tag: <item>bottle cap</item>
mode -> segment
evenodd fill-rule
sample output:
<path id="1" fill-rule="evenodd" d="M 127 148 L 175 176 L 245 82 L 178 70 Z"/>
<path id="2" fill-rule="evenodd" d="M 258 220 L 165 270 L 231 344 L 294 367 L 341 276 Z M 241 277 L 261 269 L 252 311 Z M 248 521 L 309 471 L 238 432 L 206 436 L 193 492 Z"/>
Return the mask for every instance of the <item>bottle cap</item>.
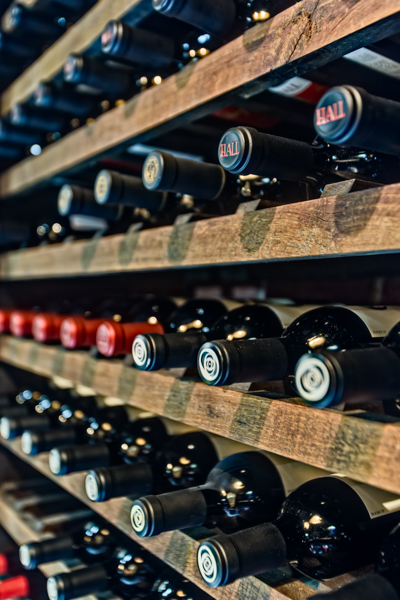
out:
<path id="1" fill-rule="evenodd" d="M 12 434 L 14 427 L 13 428 L 14 423 L 14 419 L 9 418 L 5 417 L 2 417 L 0 421 L 0 434 L 2 438 L 6 440 L 13 439 L 15 436 Z"/>
<path id="2" fill-rule="evenodd" d="M 8 574 L 9 566 L 8 560 L 6 555 L 4 554 L 0 554 L 0 576 L 3 576 Z"/>
<path id="3" fill-rule="evenodd" d="M 49 466 L 52 473 L 56 475 L 63 475 L 74 472 L 83 471 L 100 466 L 108 465 L 110 460 L 110 451 L 107 444 L 99 443 L 87 445 L 65 446 L 52 449 L 49 454 Z"/>
<path id="4" fill-rule="evenodd" d="M 362 98 L 357 89 L 351 86 L 339 86 L 331 89 L 321 98 L 315 110 L 314 119 L 314 126 L 317 133 L 325 140 L 339 145 L 345 143 L 352 137 L 358 126 L 360 121 L 362 110 Z"/>
<path id="5" fill-rule="evenodd" d="M 197 553 L 197 563 L 200 574 L 205 582 L 210 587 L 215 588 L 223 586 L 235 580 L 239 571 L 239 557 L 234 546 L 228 537 L 219 536 L 218 541 L 216 538 L 202 542 L 199 547 Z"/>
<path id="6" fill-rule="evenodd" d="M 130 353 L 132 349 L 132 345 L 137 335 L 141 334 L 149 330 L 163 333 L 163 328 L 158 322 L 151 324 L 146 322 L 128 323 L 119 323 L 115 321 L 109 321 L 101 324 L 97 330 L 96 339 L 97 348 L 101 354 L 108 357 L 115 356 L 122 354 Z"/>
<path id="7" fill-rule="evenodd" d="M 241 173 L 245 171 L 249 164 L 252 158 L 253 144 L 253 136 L 249 135 L 249 131 L 248 128 L 242 127 L 234 127 L 225 132 L 220 141 L 218 155 L 221 166 L 226 170 L 232 173 Z"/>
<path id="8" fill-rule="evenodd" d="M 10 578 L 0 582 L 0 600 L 7 600 L 10 598 L 26 598 L 30 596 L 29 583 L 28 579 L 25 576 L 21 575 L 19 576 Z"/>
<path id="9" fill-rule="evenodd" d="M 57 205 L 58 211 L 61 216 L 67 216 L 74 213 L 73 204 L 74 196 L 72 187 L 68 184 L 64 184 L 60 189 L 57 201 Z"/>
<path id="10" fill-rule="evenodd" d="M 305 354 L 299 360 L 295 369 L 295 385 L 299 395 L 311 405 L 316 408 L 324 408 L 332 404 L 336 404 L 334 400 L 337 390 L 335 371 L 329 359 L 321 354 Z"/>
<path id="11" fill-rule="evenodd" d="M 13 311 L 11 310 L 4 309 L 0 309 L 0 333 L 8 333 L 10 330 L 10 318 Z"/>
<path id="12" fill-rule="evenodd" d="M 144 371 L 157 370 L 161 368 L 166 358 L 166 349 L 162 335 L 155 333 L 153 334 L 140 334 L 135 337 L 132 347 L 132 354 L 134 363 L 136 368 Z"/>
<path id="13" fill-rule="evenodd" d="M 104 319 L 86 319 L 85 317 L 78 315 L 74 315 L 63 320 L 60 329 L 60 339 L 63 346 L 68 349 L 74 349 L 82 347 L 89 347 L 96 344 L 96 337 L 97 329 L 104 321 Z"/>
<path id="14" fill-rule="evenodd" d="M 198 355 L 198 362 L 197 367 L 202 380 L 209 385 L 224 385 L 227 381 L 230 374 L 231 367 L 238 366 L 239 360 L 235 346 L 229 343 L 211 342 L 206 342 L 200 349 Z"/>
<path id="15" fill-rule="evenodd" d="M 38 434 L 29 431 L 25 431 L 22 435 L 21 440 L 21 447 L 23 452 L 27 455 L 38 455 Z"/>
<path id="16" fill-rule="evenodd" d="M 122 24 L 117 21 L 110 21 L 103 32 L 101 36 L 101 42 L 102 52 L 109 54 L 117 54 L 121 47 L 123 32 Z"/>
<path id="17" fill-rule="evenodd" d="M 175 157 L 169 153 L 158 151 L 152 151 L 147 157 L 143 166 L 142 177 L 145 187 L 150 190 L 169 191 L 171 188 L 175 180 L 177 170 Z"/>
<path id="18" fill-rule="evenodd" d="M 98 469 L 98 471 L 91 470 L 86 476 L 85 481 L 85 488 L 86 494 L 89 499 L 94 502 L 101 502 L 107 499 L 107 471 Z"/>
<path id="19" fill-rule="evenodd" d="M 41 342 L 58 341 L 60 338 L 60 330 L 61 324 L 64 318 L 56 313 L 41 313 L 34 316 L 32 327 L 32 333 L 35 340 Z"/>
<path id="20" fill-rule="evenodd" d="M 10 330 L 12 334 L 18 337 L 24 337 L 32 335 L 32 326 L 34 317 L 37 313 L 30 311 L 12 311 L 10 318 Z"/>
<path id="21" fill-rule="evenodd" d="M 35 90 L 34 95 L 34 105 L 42 107 L 49 107 L 52 101 L 52 97 L 51 86 L 45 83 L 40 83 Z"/>
<path id="22" fill-rule="evenodd" d="M 64 450 L 55 448 L 50 451 L 49 456 L 49 467 L 51 471 L 54 475 L 62 475 L 67 474 L 67 458 Z"/>
<path id="23" fill-rule="evenodd" d="M 65 81 L 68 82 L 77 84 L 80 83 L 81 76 L 83 71 L 84 65 L 83 57 L 75 54 L 71 54 L 64 65 L 63 72 Z"/>
<path id="24" fill-rule="evenodd" d="M 148 496 L 135 501 L 132 505 L 130 513 L 131 524 L 136 534 L 141 537 L 149 537 L 157 535 L 163 531 L 164 520 L 162 507 L 157 497 L 158 496 Z"/>
<path id="25" fill-rule="evenodd" d="M 19 549 L 19 555 L 20 561 L 23 567 L 28 570 L 33 570 L 38 566 L 40 557 L 40 546 L 36 541 L 31 543 L 22 545 Z"/>
<path id="26" fill-rule="evenodd" d="M 64 578 L 60 575 L 50 577 L 47 581 L 47 593 L 50 600 L 67 600 L 68 597 L 65 592 Z"/>
<path id="27" fill-rule="evenodd" d="M 94 188 L 94 193 L 96 201 L 100 204 L 113 203 L 118 203 L 120 196 L 120 190 L 118 184 L 119 179 L 113 176 L 113 172 L 105 169 L 102 169 L 98 174 L 95 181 Z"/>

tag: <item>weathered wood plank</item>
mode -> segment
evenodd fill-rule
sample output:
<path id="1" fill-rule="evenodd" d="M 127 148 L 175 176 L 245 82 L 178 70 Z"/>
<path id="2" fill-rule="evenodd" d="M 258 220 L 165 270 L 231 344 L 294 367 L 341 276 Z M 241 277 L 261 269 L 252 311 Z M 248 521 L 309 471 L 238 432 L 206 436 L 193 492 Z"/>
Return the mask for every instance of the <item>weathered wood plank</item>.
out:
<path id="1" fill-rule="evenodd" d="M 160 85 L 135 96 L 131 101 L 101 116 L 93 123 L 70 134 L 47 149 L 38 157 L 29 158 L 3 174 L 0 180 L 0 195 L 4 197 L 13 195 L 121 145 L 125 145 L 134 140 L 145 140 L 205 114 L 232 100 L 232 94 L 251 95 L 271 85 L 275 85 L 291 76 L 304 73 L 359 47 L 395 33 L 400 29 L 399 6 L 395 0 L 383 0 L 378 3 L 373 0 L 302 0 L 268 21 L 255 27 L 194 65 L 189 65 L 177 74 L 170 77 Z"/>
<path id="2" fill-rule="evenodd" d="M 1 116 L 6 116 L 14 104 L 26 101 L 34 91 L 40 82 L 51 81 L 61 71 L 66 60 L 71 52 L 81 53 L 86 51 L 99 37 L 107 24 L 112 19 L 118 19 L 130 13 L 132 23 L 136 9 L 139 20 L 151 13 L 150 0 L 101 0 L 43 54 L 17 79 L 3 93 L 0 99 L 0 110 Z"/>
<path id="3" fill-rule="evenodd" d="M 211 265 L 226 265 L 244 262 L 289 260 L 389 252 L 398 252 L 400 248 L 400 183 L 350 194 L 271 208 L 256 212 L 232 215 L 171 227 L 162 227 L 128 235 L 117 235 L 96 240 L 82 241 L 11 252 L 0 257 L 0 278 L 9 280 L 110 273 Z"/>
<path id="4" fill-rule="evenodd" d="M 398 467 L 400 456 L 400 426 L 365 420 L 333 410 L 318 410 L 307 407 L 298 402 L 284 402 L 244 393 L 227 388 L 212 388 L 194 381 L 177 379 L 165 372 L 141 372 L 125 366 L 119 360 L 111 361 L 91 359 L 85 352 L 70 352 L 54 346 L 45 346 L 32 341 L 0 336 L 0 360 L 49 377 L 56 375 L 64 377 L 76 384 L 83 384 L 92 388 L 101 394 L 117 397 L 135 406 L 219 435 L 229 438 L 333 472 L 341 472 L 355 479 L 398 493 L 400 492 L 400 475 Z"/>

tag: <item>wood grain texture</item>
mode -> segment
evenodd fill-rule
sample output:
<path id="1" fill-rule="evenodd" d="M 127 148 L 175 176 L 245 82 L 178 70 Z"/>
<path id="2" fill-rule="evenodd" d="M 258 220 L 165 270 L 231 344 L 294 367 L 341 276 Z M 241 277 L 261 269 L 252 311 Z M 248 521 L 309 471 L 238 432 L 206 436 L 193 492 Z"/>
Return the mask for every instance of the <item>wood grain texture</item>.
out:
<path id="1" fill-rule="evenodd" d="M 107 24 L 112 19 L 118 19 L 131 12 L 133 20 L 133 12 L 137 9 L 140 19 L 150 11 L 148 0 L 101 0 L 45 52 L 18 78 L 4 91 L 0 99 L 0 114 L 5 117 L 15 103 L 24 102 L 30 97 L 40 82 L 50 81 L 58 75 L 70 53 L 74 52 L 79 53 L 85 52 L 99 37 Z M 146 9 L 144 15 L 140 6 L 145 3 Z"/>
<path id="2" fill-rule="evenodd" d="M 298 398 L 293 402 L 272 400 L 264 397 L 240 392 L 227 388 L 212 388 L 192 380 L 179 380 L 165 372 L 143 372 L 124 366 L 120 360 L 94 360 L 84 352 L 70 352 L 60 348 L 42 345 L 32 341 L 22 340 L 8 336 L 0 336 L 0 360 L 48 377 L 58 375 L 70 380 L 76 385 L 81 383 L 94 389 L 100 394 L 117 397 L 136 407 L 159 414 L 195 427 L 333 472 L 341 472 L 355 479 L 400 494 L 400 473 L 398 467 L 400 456 L 400 424 L 378 422 L 347 415 L 335 410 L 318 410 L 304 406 Z"/>
<path id="3" fill-rule="evenodd" d="M 19 545 L 35 541 L 40 541 L 41 537 L 34 531 L 23 521 L 18 513 L 2 499 L 0 497 L 0 524 L 15 542 Z M 56 561 L 40 566 L 39 569 L 47 578 L 60 573 L 70 572 L 71 569 L 62 561 Z M 88 596 L 81 597 L 81 600 L 97 600 L 96 596 L 90 595 Z M 119 600 L 121 599 L 115 598 L 112 600 Z"/>
<path id="4" fill-rule="evenodd" d="M 398 3 L 393 0 L 302 0 L 265 23 L 260 24 L 197 63 L 186 67 L 177 74 L 170 77 L 161 84 L 138 95 L 124 105 L 101 116 L 93 123 L 72 133 L 45 150 L 40 156 L 27 159 L 3 174 L 0 180 L 0 195 L 6 197 L 15 194 L 106 152 L 120 145 L 146 140 L 215 110 L 232 101 L 233 95 L 249 96 L 295 75 L 300 75 L 357 48 L 397 32 L 400 28 Z M 109 1 L 102 0 L 98 9 Z"/>
<path id="5" fill-rule="evenodd" d="M 320 199 L 253 212 L 222 217 L 171 227 L 161 227 L 127 235 L 117 235 L 94 240 L 74 242 L 11 252 L 0 257 L 0 278 L 9 280 L 76 275 L 96 274 L 211 265 L 226 265 L 244 262 L 289 260 L 390 252 L 398 252 L 400 248 L 400 183 L 343 195 Z"/>

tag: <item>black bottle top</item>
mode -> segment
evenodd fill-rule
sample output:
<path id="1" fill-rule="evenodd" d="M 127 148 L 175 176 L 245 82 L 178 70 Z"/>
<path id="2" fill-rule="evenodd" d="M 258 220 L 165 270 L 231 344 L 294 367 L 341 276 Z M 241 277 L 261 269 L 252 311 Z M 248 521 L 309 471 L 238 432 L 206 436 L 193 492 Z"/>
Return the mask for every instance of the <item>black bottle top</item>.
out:
<path id="1" fill-rule="evenodd" d="M 210 34 L 213 34 L 219 37 L 225 37 L 233 28 L 237 14 L 236 4 L 234 0 L 204 0 L 200 3 L 195 0 L 152 0 L 153 9 L 166 16 L 176 18 L 192 25 Z"/>
<path id="2" fill-rule="evenodd" d="M 95 102 L 92 95 L 86 95 L 82 93 L 77 93 L 64 87 L 63 89 L 56 87 L 54 83 L 41 83 L 35 90 L 33 98 L 34 105 L 38 107 L 49 108 L 69 115 L 73 117 L 83 118 L 88 116 L 96 111 Z"/>
<path id="3" fill-rule="evenodd" d="M 191 195 L 206 200 L 217 200 L 226 191 L 225 187 L 230 187 L 233 194 L 235 190 L 235 185 L 228 186 L 231 182 L 221 166 L 183 158 L 176 157 L 172 154 L 162 151 L 154 151 L 149 154 L 144 162 L 142 176 L 144 185 L 147 189 Z"/>
<path id="4" fill-rule="evenodd" d="M 357 600 L 400 600 L 400 527 L 398 524 L 394 529 L 381 544 L 376 563 L 376 572 L 340 588 L 331 593 L 312 596 L 316 600 Z"/>
<path id="5" fill-rule="evenodd" d="M 63 131 L 67 126 L 67 121 L 65 116 L 56 112 L 30 106 L 23 104 L 14 104 L 11 110 L 10 117 L 10 122 L 14 125 L 21 127 L 26 127 L 45 132 L 56 132 Z"/>
<path id="6" fill-rule="evenodd" d="M 241 577 L 253 575 L 284 566 L 287 561 L 293 562 L 302 573 L 317 579 L 331 578 L 370 563 L 381 540 L 391 529 L 398 518 L 398 513 L 389 513 L 373 518 L 367 507 L 368 495 L 381 492 L 370 487 L 364 499 L 355 488 L 357 484 L 335 477 L 322 477 L 305 483 L 289 495 L 284 502 L 279 516 L 273 523 L 263 524 L 226 536 L 220 535 L 201 543 L 198 552 L 198 564 L 201 575 L 210 587 L 218 587 L 232 582 Z"/>
<path id="7" fill-rule="evenodd" d="M 154 459 L 147 462 L 130 465 L 125 465 L 89 471 L 86 480 L 86 492 L 90 500 L 100 502 L 112 498 L 124 496 L 141 496 L 151 492 L 160 493 L 176 488 L 186 488 L 202 484 L 205 480 L 210 470 L 216 463 L 218 459 L 213 443 L 207 435 L 201 432 L 193 432 L 174 437 L 159 451 Z"/>
<path id="8" fill-rule="evenodd" d="M 81 568 L 68 573 L 60 574 L 49 578 L 47 584 L 47 591 L 50 600 L 71 600 L 78 597 L 105 591 L 112 591 L 125 598 L 129 599 L 133 597 L 145 597 L 149 595 L 157 578 L 154 572 L 147 564 L 140 554 L 123 549 L 117 547 L 111 559 L 86 568 Z"/>
<path id="9" fill-rule="evenodd" d="M 205 342 L 214 339 L 246 339 L 254 337 L 262 338 L 282 335 L 283 329 L 279 317 L 266 305 L 248 304 L 235 309 L 220 317 L 209 329 L 194 332 L 188 331 L 183 334 L 144 334 L 135 339 L 133 354 L 135 366 L 142 370 L 155 370 L 163 368 L 196 368 L 198 351 Z"/>
<path id="10" fill-rule="evenodd" d="M 117 205 L 110 205 L 102 206 L 97 203 L 94 194 L 92 190 L 75 185 L 65 184 L 60 189 L 59 195 L 57 201 L 58 211 L 61 216 L 82 215 L 105 219 L 107 221 L 116 221 L 120 220 L 123 214 L 122 207 Z"/>
<path id="11" fill-rule="evenodd" d="M 2 21 L 2 28 L 7 33 L 12 33 L 16 35 L 26 35 L 27 33 L 34 34 L 37 38 L 40 37 L 47 39 L 53 39 L 61 35 L 65 30 L 64 25 L 53 17 L 45 13 L 32 10 L 19 3 L 13 3 L 9 10 L 5 14 Z"/>
<path id="12" fill-rule="evenodd" d="M 331 89 L 321 98 L 315 110 L 314 125 L 317 132 L 322 138 L 331 143 L 341 146 L 354 146 L 398 156 L 400 152 L 400 141 L 397 135 L 397 131 L 400 124 L 400 103 L 372 95 L 363 89 L 351 86 L 339 86 Z"/>
<path id="13" fill-rule="evenodd" d="M 153 459 L 160 447 L 167 441 L 168 437 L 163 421 L 157 417 L 144 418 L 128 423 L 126 413 L 124 420 L 114 421 L 106 417 L 104 421 L 102 417 L 87 429 L 87 440 L 89 444 L 62 447 L 51 450 L 49 457 L 50 470 L 57 475 L 63 475 L 74 472 L 106 467 L 117 464 L 143 462 Z"/>
<path id="14" fill-rule="evenodd" d="M 148 31 L 130 26 L 120 21 L 113 20 L 108 24 L 101 37 L 101 45 L 103 53 L 113 59 L 123 59 L 123 61 L 134 65 L 142 65 L 150 67 L 155 70 L 168 68 L 173 64 L 176 58 L 176 49 L 175 42 L 170 38 Z"/>
<path id="15" fill-rule="evenodd" d="M 64 80 L 69 83 L 77 84 L 84 84 L 106 93 L 110 97 L 118 97 L 126 95 L 134 86 L 134 81 L 130 72 L 125 69 L 109 66 L 105 63 L 99 60 L 76 54 L 71 54 L 64 65 Z"/>
<path id="16" fill-rule="evenodd" d="M 153 213 L 158 212 L 163 206 L 166 199 L 166 195 L 162 193 L 148 190 L 144 185 L 141 178 L 123 174 L 105 169 L 99 172 L 94 185 L 94 193 L 96 201 L 101 205 L 108 204 L 120 204 L 134 208 L 144 208 Z"/>
<path id="17" fill-rule="evenodd" d="M 210 472 L 205 483 L 199 487 L 143 497 L 133 503 L 131 510 L 131 521 L 133 529 L 141 537 L 155 536 L 163 532 L 201 525 L 217 526 L 223 530 L 233 530 L 275 518 L 285 497 L 285 490 L 277 470 L 268 457 L 259 452 L 251 451 L 229 456 L 218 463 Z"/>
<path id="18" fill-rule="evenodd" d="M 385 307 L 352 309 L 339 306 L 328 306 L 319 308 L 306 312 L 292 322 L 279 339 L 268 338 L 257 340 L 240 340 L 208 342 L 202 346 L 198 356 L 198 368 L 203 381 L 211 385 L 228 385 L 235 382 L 268 381 L 279 380 L 294 373 L 295 366 L 301 355 L 308 351 L 327 348 L 343 349 L 361 347 L 368 344 L 380 342 L 384 334 L 398 318 L 398 311 Z"/>
<path id="19" fill-rule="evenodd" d="M 4 119 L 0 119 L 0 142 L 12 143 L 18 146 L 30 146 L 39 142 L 41 138 L 41 134 L 37 131 L 30 128 L 23 127 L 17 127 L 7 123 Z"/>
<path id="20" fill-rule="evenodd" d="M 399 397 L 400 389 L 400 322 L 391 329 L 380 347 L 347 350 L 342 352 L 334 352 L 327 350 L 310 355 L 305 355 L 300 358 L 295 370 L 295 385 L 300 396 L 313 407 L 322 408 L 344 403 L 370 402 L 384 400 L 395 400 Z"/>
<path id="21" fill-rule="evenodd" d="M 20 563 L 28 570 L 36 569 L 40 565 L 60 560 L 67 560 L 73 558 L 78 558 L 86 563 L 100 562 L 110 556 L 114 550 L 115 546 L 115 538 L 107 527 L 93 521 L 90 521 L 70 534 L 52 538 L 51 539 L 28 543 L 21 546 L 19 550 Z"/>

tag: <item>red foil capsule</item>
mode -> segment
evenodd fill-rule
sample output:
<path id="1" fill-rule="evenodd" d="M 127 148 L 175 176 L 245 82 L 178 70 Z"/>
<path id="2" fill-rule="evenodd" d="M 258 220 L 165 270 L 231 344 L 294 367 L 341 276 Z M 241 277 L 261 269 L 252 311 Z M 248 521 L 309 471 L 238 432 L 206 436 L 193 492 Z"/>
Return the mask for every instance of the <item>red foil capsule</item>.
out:
<path id="1" fill-rule="evenodd" d="M 32 336 L 32 331 L 33 319 L 38 313 L 34 311 L 13 311 L 10 317 L 10 330 L 13 335 L 19 337 L 28 337 Z"/>
<path id="2" fill-rule="evenodd" d="M 164 333 L 164 329 L 161 324 L 157 322 L 153 323 L 146 322 L 126 323 L 121 323 L 114 321 L 108 321 L 102 323 L 98 328 L 96 338 L 96 344 L 99 351 L 102 355 L 108 357 L 131 353 L 134 339 L 137 335 L 147 333 Z"/>
<path id="3" fill-rule="evenodd" d="M 61 325 L 65 317 L 56 313 L 48 312 L 50 313 L 39 313 L 34 317 L 32 327 L 32 333 L 35 340 L 41 342 L 60 341 L 60 333 Z"/>
<path id="4" fill-rule="evenodd" d="M 0 309 L 0 333 L 9 333 L 10 331 L 10 318 L 13 311 L 12 309 Z"/>
<path id="5" fill-rule="evenodd" d="M 84 316 L 76 315 L 64 319 L 61 324 L 60 333 L 60 339 L 63 346 L 68 349 L 85 348 L 96 345 L 96 338 L 97 328 L 106 321 L 104 319 L 97 319 L 85 318 Z"/>
<path id="6" fill-rule="evenodd" d="M 0 554 L 0 576 L 3 576 L 8 574 L 9 570 L 9 566 L 7 556 L 3 554 Z"/>
<path id="7" fill-rule="evenodd" d="M 10 578 L 0 583 L 0 600 L 13 599 L 21 599 L 29 597 L 30 593 L 29 582 L 26 576 L 21 575 L 16 577 Z"/>

